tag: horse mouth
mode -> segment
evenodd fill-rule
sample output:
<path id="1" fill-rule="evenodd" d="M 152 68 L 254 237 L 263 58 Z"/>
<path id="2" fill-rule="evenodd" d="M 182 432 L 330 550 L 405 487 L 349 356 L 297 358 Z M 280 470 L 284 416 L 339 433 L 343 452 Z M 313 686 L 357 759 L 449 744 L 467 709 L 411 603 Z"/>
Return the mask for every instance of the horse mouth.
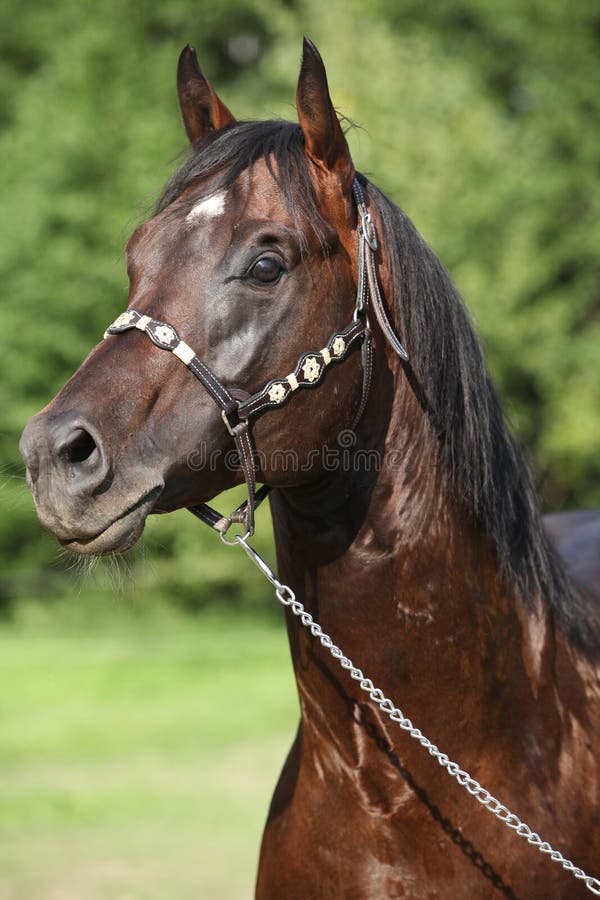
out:
<path id="1" fill-rule="evenodd" d="M 163 485 L 157 485 L 148 491 L 99 531 L 90 535 L 82 535 L 65 538 L 59 538 L 59 542 L 64 549 L 72 551 L 82 555 L 109 555 L 124 552 L 129 549 L 137 542 L 143 531 L 146 519 L 163 488 Z"/>

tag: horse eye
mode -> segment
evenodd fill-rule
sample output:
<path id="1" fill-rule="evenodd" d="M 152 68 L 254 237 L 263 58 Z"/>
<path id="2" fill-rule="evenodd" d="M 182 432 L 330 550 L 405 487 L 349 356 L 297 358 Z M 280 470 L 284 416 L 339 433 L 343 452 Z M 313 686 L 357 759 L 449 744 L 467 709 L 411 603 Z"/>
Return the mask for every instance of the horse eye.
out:
<path id="1" fill-rule="evenodd" d="M 250 270 L 250 276 L 256 281 L 267 284 L 278 281 L 283 271 L 283 267 L 277 258 L 270 256 L 264 256 L 257 260 Z"/>

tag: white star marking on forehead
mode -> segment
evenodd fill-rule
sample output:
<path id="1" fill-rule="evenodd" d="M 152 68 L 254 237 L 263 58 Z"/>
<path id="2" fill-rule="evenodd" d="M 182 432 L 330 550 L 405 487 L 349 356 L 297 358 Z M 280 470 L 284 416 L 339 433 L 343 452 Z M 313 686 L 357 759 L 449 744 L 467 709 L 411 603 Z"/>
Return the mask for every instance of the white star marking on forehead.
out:
<path id="1" fill-rule="evenodd" d="M 204 219 L 208 219 L 213 218 L 222 214 L 225 207 L 225 199 L 226 195 L 225 191 L 222 191 L 198 201 L 191 210 L 186 217 L 186 222 L 192 224 Z"/>

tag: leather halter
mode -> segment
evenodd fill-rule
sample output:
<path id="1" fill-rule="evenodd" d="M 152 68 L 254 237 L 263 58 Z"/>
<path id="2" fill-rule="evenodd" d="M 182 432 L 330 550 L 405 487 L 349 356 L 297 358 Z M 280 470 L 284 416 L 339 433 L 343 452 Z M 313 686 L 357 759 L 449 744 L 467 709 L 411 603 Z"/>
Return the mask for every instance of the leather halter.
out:
<path id="1" fill-rule="evenodd" d="M 121 334 L 132 329 L 143 331 L 158 348 L 169 351 L 184 363 L 220 408 L 224 424 L 235 442 L 248 493 L 247 499 L 228 516 L 223 516 L 206 504 L 188 507 L 189 511 L 225 536 L 232 523 L 242 523 L 248 537 L 254 533 L 254 516 L 256 507 L 267 495 L 269 487 L 264 485 L 257 492 L 253 442 L 249 420 L 271 409 L 281 407 L 297 389 L 318 386 L 328 366 L 344 360 L 360 340 L 362 351 L 363 381 L 361 401 L 353 422 L 354 427 L 364 411 L 370 387 L 372 363 L 372 338 L 368 317 L 369 305 L 371 305 L 382 332 L 396 353 L 406 362 L 409 356 L 393 331 L 383 304 L 377 280 L 374 255 L 379 246 L 371 217 L 367 210 L 360 184 L 355 177 L 353 184 L 353 192 L 360 220 L 358 231 L 358 279 L 356 300 L 352 322 L 343 329 L 333 334 L 321 350 L 305 352 L 299 359 L 294 371 L 285 377 L 271 379 L 256 393 L 249 395 L 241 391 L 227 388 L 179 335 L 172 325 L 152 318 L 132 308 L 125 310 L 106 330 L 104 337 Z"/>

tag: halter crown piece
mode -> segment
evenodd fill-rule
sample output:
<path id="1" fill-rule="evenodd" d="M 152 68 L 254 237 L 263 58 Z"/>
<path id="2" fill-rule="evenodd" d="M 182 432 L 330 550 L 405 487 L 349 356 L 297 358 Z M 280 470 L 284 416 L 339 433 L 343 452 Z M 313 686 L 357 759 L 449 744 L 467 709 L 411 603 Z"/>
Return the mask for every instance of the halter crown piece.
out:
<path id="1" fill-rule="evenodd" d="M 141 330 L 159 348 L 173 353 L 197 378 L 220 409 L 224 424 L 234 441 L 247 487 L 248 498 L 228 516 L 223 516 L 206 504 L 188 507 L 189 511 L 219 532 L 223 539 L 233 523 L 242 523 L 247 537 L 253 535 L 255 508 L 268 495 L 269 487 L 264 485 L 257 491 L 254 447 L 249 418 L 283 405 L 297 389 L 318 386 L 328 366 L 345 359 L 359 340 L 361 344 L 363 372 L 362 396 L 352 427 L 358 422 L 365 408 L 370 387 L 372 366 L 372 337 L 368 318 L 369 304 L 385 337 L 399 357 L 407 362 L 409 356 L 395 334 L 384 307 L 377 280 L 374 254 L 379 246 L 373 222 L 366 207 L 361 186 L 355 177 L 353 184 L 353 194 L 359 215 L 358 236 L 358 279 L 356 299 L 352 322 L 342 330 L 333 334 L 322 349 L 303 353 L 293 372 L 284 377 L 271 379 L 262 389 L 251 395 L 236 389 L 228 389 L 180 336 L 171 324 L 153 319 L 131 308 L 120 314 L 105 332 L 104 337 L 121 334 L 132 329 Z"/>

